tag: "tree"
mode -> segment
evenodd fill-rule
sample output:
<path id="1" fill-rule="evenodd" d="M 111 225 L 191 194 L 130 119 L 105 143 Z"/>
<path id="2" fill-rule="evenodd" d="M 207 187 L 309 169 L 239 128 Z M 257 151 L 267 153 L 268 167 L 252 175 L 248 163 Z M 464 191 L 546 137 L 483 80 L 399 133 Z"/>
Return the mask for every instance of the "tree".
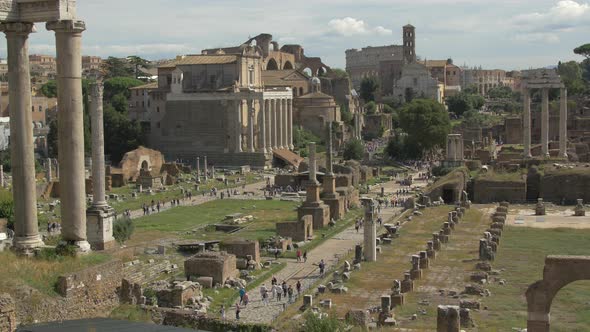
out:
<path id="1" fill-rule="evenodd" d="M 340 106 L 341 116 L 341 121 L 348 125 L 352 125 L 353 119 L 353 114 L 351 113 L 347 104 L 343 104 Z"/>
<path id="2" fill-rule="evenodd" d="M 373 101 L 371 101 L 364 105 L 367 114 L 375 114 L 376 112 L 377 106 L 375 102 Z"/>
<path id="3" fill-rule="evenodd" d="M 43 84 L 40 90 L 43 95 L 48 98 L 56 98 L 57 96 L 57 83 L 55 80 L 51 80 L 44 84 Z"/>
<path id="4" fill-rule="evenodd" d="M 468 94 L 462 92 L 455 95 L 445 98 L 445 101 L 448 107 L 449 112 L 451 112 L 459 116 L 460 116 L 469 111 L 473 109 L 472 99 L 469 94 Z"/>
<path id="5" fill-rule="evenodd" d="M 148 68 L 150 62 L 138 56 L 134 55 L 133 56 L 129 56 L 127 57 L 127 61 L 133 66 L 134 70 L 134 75 L 135 79 L 139 79 L 139 77 L 144 76 L 144 77 L 149 75 L 147 74 L 141 70 L 142 66 L 144 68 Z"/>
<path id="6" fill-rule="evenodd" d="M 585 83 L 583 80 L 583 70 L 581 65 L 574 61 L 564 62 L 565 63 L 560 62 L 558 65 L 558 72 L 562 79 L 570 95 L 575 95 L 583 93 L 587 88 Z"/>
<path id="7" fill-rule="evenodd" d="M 590 59 L 590 43 L 588 43 L 578 47 L 573 50 L 575 54 L 581 55 L 587 58 L 588 59 Z"/>
<path id="8" fill-rule="evenodd" d="M 105 130 L 104 134 L 105 142 L 105 153 L 109 154 L 113 163 L 118 163 L 126 152 L 137 148 L 145 143 L 145 138 L 140 124 L 134 120 L 129 120 L 126 114 L 120 113 L 109 104 L 104 106 L 104 116 Z"/>
<path id="9" fill-rule="evenodd" d="M 4 218 L 7 219 L 8 228 L 13 229 L 14 227 L 14 203 L 12 194 L 10 191 L 0 187 L 0 218 Z"/>
<path id="10" fill-rule="evenodd" d="M 134 78 L 134 69 L 126 59 L 124 59 L 113 57 L 109 57 L 103 61 L 102 66 L 102 71 L 105 78 L 120 77 L 129 77 Z"/>
<path id="11" fill-rule="evenodd" d="M 511 88 L 507 86 L 498 86 L 489 90 L 487 93 L 489 98 L 511 98 L 513 97 L 513 93 Z"/>
<path id="12" fill-rule="evenodd" d="M 425 153 L 437 147 L 445 146 L 447 136 L 450 132 L 451 126 L 449 116 L 443 105 L 431 99 L 417 99 L 407 104 L 400 110 L 400 126 L 407 135 L 406 143 L 416 149 L 410 153 L 415 157 L 420 157 Z"/>
<path id="13" fill-rule="evenodd" d="M 144 84 L 144 82 L 130 77 L 113 77 L 104 81 L 104 98 L 107 102 L 113 99 L 114 95 L 123 94 L 127 99 L 130 98 L 131 94 L 130 88 L 136 87 Z"/>
<path id="14" fill-rule="evenodd" d="M 331 77 L 336 78 L 347 78 L 349 77 L 348 73 L 344 70 L 340 68 L 332 68 L 330 74 Z"/>
<path id="15" fill-rule="evenodd" d="M 377 90 L 379 87 L 379 85 L 375 77 L 366 77 L 361 81 L 360 90 L 360 97 L 366 102 L 375 101 L 375 94 Z"/>
<path id="16" fill-rule="evenodd" d="M 346 160 L 350 160 L 352 159 L 356 160 L 360 160 L 363 158 L 364 152 L 364 147 L 362 141 L 358 139 L 352 139 L 347 142 L 345 146 L 343 154 L 343 158 Z"/>

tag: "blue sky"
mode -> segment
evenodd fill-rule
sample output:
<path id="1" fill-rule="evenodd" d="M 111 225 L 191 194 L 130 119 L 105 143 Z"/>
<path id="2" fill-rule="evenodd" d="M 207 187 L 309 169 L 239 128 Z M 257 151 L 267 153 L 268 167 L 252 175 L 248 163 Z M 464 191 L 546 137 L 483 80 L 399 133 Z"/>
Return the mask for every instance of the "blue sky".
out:
<path id="1" fill-rule="evenodd" d="M 560 60 L 583 59 L 573 54 L 572 49 L 590 40 L 590 0 L 496 0 L 492 1 L 464 0 L 315 0 L 311 1 L 225 0 L 82 0 L 78 2 L 78 16 L 87 23 L 87 30 L 83 35 L 83 53 L 88 55 L 113 56 L 139 55 L 149 59 L 171 58 L 178 54 L 198 53 L 204 48 L 236 45 L 261 32 L 271 33 L 280 44 L 295 43 L 302 44 L 308 56 L 319 56 L 331 67 L 345 67 L 345 49 L 401 43 L 401 27 L 409 22 L 416 27 L 418 56 L 429 59 L 445 59 L 452 56 L 455 63 L 488 68 L 517 69 L 554 65 Z M 38 32 L 31 37 L 31 53 L 54 54 L 53 34 L 44 30 L 44 25 L 37 24 Z M 0 43 L 0 56 L 5 57 L 5 43 Z"/>

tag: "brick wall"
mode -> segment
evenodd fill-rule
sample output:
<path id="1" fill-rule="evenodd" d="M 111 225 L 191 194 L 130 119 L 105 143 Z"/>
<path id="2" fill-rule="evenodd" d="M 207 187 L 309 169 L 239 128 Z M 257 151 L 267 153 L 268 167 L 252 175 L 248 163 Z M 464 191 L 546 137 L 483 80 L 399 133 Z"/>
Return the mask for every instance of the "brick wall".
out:
<path id="1" fill-rule="evenodd" d="M 123 277 L 122 263 L 118 259 L 107 263 L 91 267 L 81 271 L 67 275 L 59 276 L 56 289 L 59 294 L 67 298 L 78 298 L 85 301 L 107 301 L 118 300 L 117 289 L 121 284 Z"/>
<path id="2" fill-rule="evenodd" d="M 12 332 L 16 330 L 16 317 L 15 304 L 11 296 L 7 294 L 0 294 L 0 331 L 5 332 Z"/>

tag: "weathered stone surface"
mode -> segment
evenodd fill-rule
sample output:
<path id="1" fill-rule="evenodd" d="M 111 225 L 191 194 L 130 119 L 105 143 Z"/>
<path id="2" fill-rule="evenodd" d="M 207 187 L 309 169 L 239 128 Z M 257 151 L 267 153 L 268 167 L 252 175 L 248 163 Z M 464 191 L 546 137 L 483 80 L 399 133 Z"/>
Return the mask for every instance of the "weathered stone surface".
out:
<path id="1" fill-rule="evenodd" d="M 0 294 L 0 331 L 12 332 L 16 330 L 17 325 L 16 318 L 16 309 L 14 301 L 9 294 Z"/>
<path id="2" fill-rule="evenodd" d="M 240 274 L 236 268 L 236 256 L 223 252 L 205 252 L 199 253 L 191 257 L 184 262 L 184 272 L 187 277 L 194 276 L 208 276 L 213 278 L 213 282 L 223 284 L 228 278 L 232 278 Z"/>
<path id="3" fill-rule="evenodd" d="M 458 306 L 451 306 L 439 305 L 437 309 L 437 332 L 460 332 L 460 310 Z"/>
<path id="4" fill-rule="evenodd" d="M 348 311 L 346 315 L 346 320 L 352 323 L 357 326 L 365 327 L 369 324 L 370 318 L 369 314 L 366 310 L 360 309 L 353 309 L 349 311 Z"/>

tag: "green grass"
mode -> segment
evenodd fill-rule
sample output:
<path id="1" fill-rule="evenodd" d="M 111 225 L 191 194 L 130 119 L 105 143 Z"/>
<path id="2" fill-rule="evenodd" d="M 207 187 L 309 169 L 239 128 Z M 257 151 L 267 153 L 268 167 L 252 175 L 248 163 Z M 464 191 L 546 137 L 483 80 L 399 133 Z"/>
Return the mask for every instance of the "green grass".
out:
<path id="1" fill-rule="evenodd" d="M 18 284 L 22 282 L 38 290 L 45 295 L 56 296 L 55 286 L 59 276 L 65 274 L 81 270 L 90 266 L 97 265 L 108 261 L 112 258 L 107 254 L 93 253 L 79 257 L 54 257 L 54 259 L 26 258 L 20 258 L 10 251 L 0 253 L 0 280 L 0 291 L 12 293 L 11 292 Z"/>
<path id="2" fill-rule="evenodd" d="M 113 310 L 109 316 L 110 318 L 120 320 L 125 320 L 134 322 L 151 323 L 153 322 L 151 318 L 151 314 L 147 311 L 139 307 L 141 306 L 124 304 L 117 307 Z"/>
<path id="3" fill-rule="evenodd" d="M 526 327 L 527 309 L 524 294 L 529 285 L 538 280 L 542 279 L 544 260 L 547 255 L 590 255 L 589 242 L 590 230 L 572 229 L 543 229 L 516 227 L 507 227 L 503 234 L 500 247 L 493 265 L 494 269 L 505 269 L 499 277 L 508 281 L 505 286 L 494 284 L 488 286 L 493 296 L 484 299 L 484 304 L 490 309 L 474 314 L 481 331 L 508 331 L 513 327 Z M 578 281 L 564 287 L 555 297 L 551 309 L 551 331 L 590 331 L 590 281 Z"/>

